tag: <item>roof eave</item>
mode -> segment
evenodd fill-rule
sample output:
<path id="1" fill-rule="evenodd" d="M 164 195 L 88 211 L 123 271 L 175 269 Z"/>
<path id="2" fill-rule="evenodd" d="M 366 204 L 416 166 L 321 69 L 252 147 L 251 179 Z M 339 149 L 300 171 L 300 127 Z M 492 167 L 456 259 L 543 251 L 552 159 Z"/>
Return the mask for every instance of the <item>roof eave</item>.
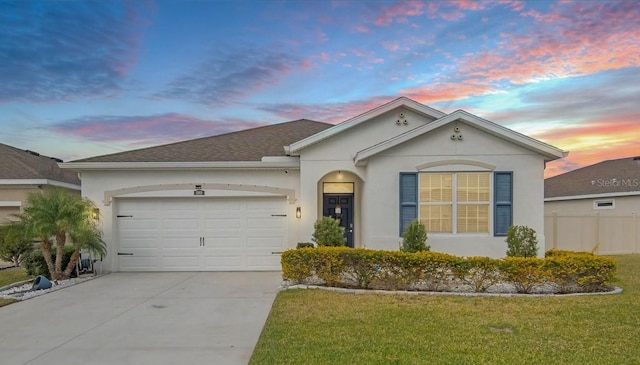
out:
<path id="1" fill-rule="evenodd" d="M 629 192 L 622 192 L 600 193 L 588 194 L 565 196 L 560 196 L 544 198 L 544 202 L 562 201 L 571 200 L 592 199 L 605 198 L 617 197 L 634 196 L 640 196 L 640 191 L 633 191 Z"/>
<path id="2" fill-rule="evenodd" d="M 354 158 L 354 163 L 358 166 L 362 166 L 366 164 L 365 160 L 374 155 L 421 135 L 429 132 L 457 120 L 461 120 L 500 138 L 508 140 L 516 144 L 534 151 L 544 156 L 546 161 L 551 161 L 565 157 L 570 153 L 560 149 L 497 124 L 469 113 L 462 110 L 457 110 L 439 119 L 389 139 L 376 145 L 357 152 Z"/>
<path id="3" fill-rule="evenodd" d="M 60 168 L 76 171 L 97 170 L 224 170 L 247 169 L 294 169 L 299 168 L 299 160 L 295 159 L 282 159 L 278 161 L 228 161 L 206 162 L 72 162 L 59 164 Z"/>
<path id="4" fill-rule="evenodd" d="M 47 185 L 61 187 L 74 190 L 81 190 L 81 186 L 79 185 L 61 181 L 49 179 L 0 179 L 0 185 L 11 185 L 30 186 Z"/>
<path id="5" fill-rule="evenodd" d="M 405 97 L 401 97 L 390 102 L 377 107 L 373 109 L 320 132 L 299 141 L 293 143 L 285 148 L 288 154 L 295 155 L 301 150 L 309 146 L 354 127 L 368 120 L 376 117 L 399 107 L 405 107 L 425 116 L 437 119 L 447 114 Z"/>

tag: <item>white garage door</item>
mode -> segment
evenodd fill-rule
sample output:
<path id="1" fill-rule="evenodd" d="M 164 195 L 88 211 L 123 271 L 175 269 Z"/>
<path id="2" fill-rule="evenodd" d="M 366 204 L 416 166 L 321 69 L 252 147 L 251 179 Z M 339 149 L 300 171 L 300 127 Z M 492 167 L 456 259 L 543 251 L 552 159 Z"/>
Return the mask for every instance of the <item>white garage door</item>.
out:
<path id="1" fill-rule="evenodd" d="M 278 253 L 283 250 L 286 239 L 286 200 L 282 198 L 158 198 L 117 199 L 118 261 L 120 271 L 185 271 L 280 270 L 280 257 Z"/>

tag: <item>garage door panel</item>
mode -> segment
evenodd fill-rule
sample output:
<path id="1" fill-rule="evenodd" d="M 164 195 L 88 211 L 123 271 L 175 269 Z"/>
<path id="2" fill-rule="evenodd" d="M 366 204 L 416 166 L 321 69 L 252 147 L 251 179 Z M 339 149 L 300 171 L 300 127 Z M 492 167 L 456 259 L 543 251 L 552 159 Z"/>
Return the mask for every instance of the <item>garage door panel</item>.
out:
<path id="1" fill-rule="evenodd" d="M 242 227 L 242 221 L 241 217 L 232 218 L 228 217 L 222 218 L 204 218 L 205 225 L 205 229 L 212 230 L 221 229 L 236 228 L 238 229 Z"/>
<path id="2" fill-rule="evenodd" d="M 264 237 L 262 238 L 254 237 L 247 239 L 247 248 L 254 248 L 269 249 L 275 251 L 282 250 L 282 237 Z"/>
<path id="3" fill-rule="evenodd" d="M 214 214 L 219 213 L 238 212 L 242 210 L 243 206 L 243 201 L 238 199 L 221 199 L 217 200 L 208 200 L 204 201 L 203 206 L 206 214 Z"/>
<path id="4" fill-rule="evenodd" d="M 213 256 L 208 255 L 204 257 L 204 269 L 213 269 L 220 268 L 230 270 L 234 270 L 243 269 L 244 265 L 243 264 L 242 257 L 240 254 L 234 255 L 229 255 L 220 254 Z"/>
<path id="5" fill-rule="evenodd" d="M 121 244 L 129 253 L 133 250 L 140 249 L 154 249 L 154 250 L 158 248 L 158 239 L 154 238 L 149 238 L 146 236 L 141 236 L 139 237 L 132 237 L 125 240 L 121 240 Z"/>
<path id="6" fill-rule="evenodd" d="M 190 198 L 125 199 L 117 201 L 117 214 L 131 216 L 118 218 L 118 234 L 121 252 L 131 252 L 134 256 L 119 256 L 120 269 L 133 271 L 218 270 L 280 270 L 280 256 L 271 252 L 282 252 L 286 238 L 286 217 L 283 217 L 287 201 L 283 198 L 255 198 Z"/>
<path id="7" fill-rule="evenodd" d="M 150 218 L 139 218 L 134 220 L 132 219 L 124 219 L 120 218 L 119 222 L 120 230 L 155 230 L 157 226 L 157 220 Z"/>
<path id="8" fill-rule="evenodd" d="M 198 221 L 193 217 L 191 218 L 165 218 L 161 220 L 162 227 L 165 231 L 167 230 L 171 230 L 175 229 L 180 230 L 185 230 L 189 229 L 196 232 L 199 228 Z"/>
<path id="9" fill-rule="evenodd" d="M 284 220 L 282 217 L 276 217 L 272 218 L 248 218 L 247 221 L 248 228 L 271 228 L 282 229 Z"/>

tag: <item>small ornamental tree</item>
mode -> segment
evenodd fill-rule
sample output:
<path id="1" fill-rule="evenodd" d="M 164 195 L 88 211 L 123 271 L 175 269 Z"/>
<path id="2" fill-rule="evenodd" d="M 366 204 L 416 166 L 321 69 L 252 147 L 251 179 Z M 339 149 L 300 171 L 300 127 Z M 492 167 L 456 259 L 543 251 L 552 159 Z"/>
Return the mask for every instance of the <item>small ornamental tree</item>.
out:
<path id="1" fill-rule="evenodd" d="M 344 235 L 344 227 L 340 226 L 337 220 L 330 217 L 323 217 L 314 223 L 314 232 L 312 236 L 312 241 L 316 243 L 319 246 L 346 246 L 346 238 Z"/>
<path id="2" fill-rule="evenodd" d="M 405 229 L 402 235 L 403 240 L 401 244 L 400 250 L 404 252 L 410 252 L 429 251 L 430 247 L 426 245 L 427 235 L 426 229 L 424 225 L 420 221 L 416 219 L 409 224 Z"/>
<path id="3" fill-rule="evenodd" d="M 536 234 L 535 230 L 526 226 L 512 226 L 508 229 L 506 242 L 508 246 L 506 254 L 509 257 L 537 257 L 538 250 Z"/>

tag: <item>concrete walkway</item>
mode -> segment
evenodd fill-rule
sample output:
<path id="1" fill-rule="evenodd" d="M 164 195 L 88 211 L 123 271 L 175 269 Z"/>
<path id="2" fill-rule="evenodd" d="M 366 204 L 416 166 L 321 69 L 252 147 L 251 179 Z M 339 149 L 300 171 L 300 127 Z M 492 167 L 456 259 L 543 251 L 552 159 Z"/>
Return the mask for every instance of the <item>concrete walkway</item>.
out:
<path id="1" fill-rule="evenodd" d="M 4 365 L 23 364 L 35 365 L 66 364 L 103 364 L 107 365 L 142 364 L 219 364 L 224 365 L 247 364 L 260 334 L 277 292 L 281 277 L 279 272 L 206 272 L 200 273 L 182 272 L 178 273 L 116 273 L 41 296 L 0 308 L 0 363 Z"/>

